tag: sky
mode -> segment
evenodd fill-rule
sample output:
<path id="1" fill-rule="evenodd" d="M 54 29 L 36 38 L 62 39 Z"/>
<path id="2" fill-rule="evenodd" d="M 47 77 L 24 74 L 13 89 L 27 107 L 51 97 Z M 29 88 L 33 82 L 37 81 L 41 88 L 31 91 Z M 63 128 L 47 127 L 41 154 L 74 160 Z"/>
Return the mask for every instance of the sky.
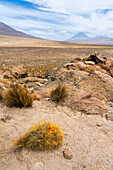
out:
<path id="1" fill-rule="evenodd" d="M 0 22 L 5 22 L 3 23 L 7 24 L 17 30 L 22 31 L 28 34 L 46 39 L 55 40 L 64 40 L 68 39 L 73 36 L 79 32 L 83 32 L 87 34 L 88 36 L 92 37 L 100 35 L 105 36 L 109 36 L 113 37 L 113 0 L 0 0 Z"/>

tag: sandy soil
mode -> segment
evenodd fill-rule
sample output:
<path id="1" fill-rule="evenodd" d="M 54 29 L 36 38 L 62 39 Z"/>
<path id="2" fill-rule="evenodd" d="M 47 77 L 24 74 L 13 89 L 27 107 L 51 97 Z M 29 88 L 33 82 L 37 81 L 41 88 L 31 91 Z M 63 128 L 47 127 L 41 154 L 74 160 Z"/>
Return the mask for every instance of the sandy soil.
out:
<path id="1" fill-rule="evenodd" d="M 79 112 L 73 111 L 65 106 L 64 107 L 56 105 L 52 102 L 45 99 L 41 101 L 35 101 L 33 107 L 34 108 L 24 108 L 20 109 L 16 108 L 10 108 L 6 107 L 2 102 L 0 105 L 0 117 L 8 115 L 12 118 L 4 122 L 0 121 L 0 128 L 2 129 L 1 136 L 2 137 L 0 141 L 1 143 L 1 170 L 21 170 L 19 169 L 28 170 L 53 170 L 51 169 L 60 170 L 80 170 L 84 169 L 91 170 L 112 170 L 113 168 L 113 125 L 112 121 L 107 121 L 106 119 L 102 118 L 97 115 L 85 115 Z M 63 147 L 59 151 L 51 152 L 28 152 L 27 150 L 23 150 L 20 152 L 15 152 L 11 149 L 13 140 L 17 138 L 23 134 L 33 125 L 42 120 L 47 120 L 56 123 L 61 126 L 64 132 L 65 136 L 65 143 Z M 70 160 L 65 159 L 62 152 L 64 147 L 67 142 L 73 154 L 73 158 Z"/>

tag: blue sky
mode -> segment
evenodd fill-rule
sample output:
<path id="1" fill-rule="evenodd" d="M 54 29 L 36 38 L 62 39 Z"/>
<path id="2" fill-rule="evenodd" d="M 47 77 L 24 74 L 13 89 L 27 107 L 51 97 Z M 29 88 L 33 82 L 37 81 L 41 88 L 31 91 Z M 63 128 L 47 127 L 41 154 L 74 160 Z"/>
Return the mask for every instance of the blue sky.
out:
<path id="1" fill-rule="evenodd" d="M 94 36 L 99 35 L 112 36 L 113 38 L 113 1 L 111 0 L 68 0 L 70 1 L 64 0 L 0 0 L 0 21 L 5 23 L 11 26 L 16 29 L 35 36 L 47 39 L 56 40 L 65 40 L 73 36 L 77 33 L 80 32 L 84 32 L 88 35 L 93 37 Z"/>

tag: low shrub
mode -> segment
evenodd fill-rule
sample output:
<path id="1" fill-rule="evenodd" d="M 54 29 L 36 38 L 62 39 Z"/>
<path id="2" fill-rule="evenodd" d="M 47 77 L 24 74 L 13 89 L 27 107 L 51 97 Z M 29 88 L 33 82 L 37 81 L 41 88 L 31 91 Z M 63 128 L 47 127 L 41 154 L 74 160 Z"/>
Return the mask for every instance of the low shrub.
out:
<path id="1" fill-rule="evenodd" d="M 58 149 L 63 145 L 64 141 L 64 137 L 63 130 L 57 125 L 53 123 L 44 121 L 42 121 L 37 124 L 31 127 L 25 135 L 25 136 L 22 137 L 18 139 L 15 143 L 16 149 L 22 149 L 23 147 L 29 150 L 37 151 L 38 150 L 43 151 L 47 150 L 47 151 L 51 150 Z"/>
<path id="2" fill-rule="evenodd" d="M 55 87 L 56 88 L 51 88 L 50 91 L 50 96 L 51 100 L 57 102 L 57 103 L 64 100 L 65 96 L 66 98 L 68 94 L 67 86 L 61 83 L 60 84 Z"/>
<path id="3" fill-rule="evenodd" d="M 33 103 L 33 99 L 32 96 L 26 88 L 21 85 L 20 85 L 17 83 L 13 84 L 13 82 L 3 93 L 3 98 L 7 103 L 10 107 L 11 106 L 21 107 L 19 108 L 24 107 L 31 107 Z"/>

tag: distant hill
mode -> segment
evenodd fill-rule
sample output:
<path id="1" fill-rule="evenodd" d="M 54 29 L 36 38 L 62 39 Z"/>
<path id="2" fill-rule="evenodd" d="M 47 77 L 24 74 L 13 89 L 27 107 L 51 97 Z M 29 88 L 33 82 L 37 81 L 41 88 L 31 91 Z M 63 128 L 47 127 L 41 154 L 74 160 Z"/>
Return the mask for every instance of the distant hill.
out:
<path id="1" fill-rule="evenodd" d="M 84 43 L 93 44 L 100 44 L 109 45 L 113 45 L 113 38 L 112 37 L 102 36 L 100 35 L 92 38 L 87 36 L 85 33 L 79 32 L 81 33 L 78 33 L 74 36 L 67 40 L 65 41 L 72 42 Z"/>
<path id="2" fill-rule="evenodd" d="M 16 30 L 6 24 L 2 22 L 0 22 L 0 35 L 4 35 L 13 36 L 19 37 L 32 38 L 41 39 L 38 37 L 32 36 L 23 32 L 19 31 Z"/>

